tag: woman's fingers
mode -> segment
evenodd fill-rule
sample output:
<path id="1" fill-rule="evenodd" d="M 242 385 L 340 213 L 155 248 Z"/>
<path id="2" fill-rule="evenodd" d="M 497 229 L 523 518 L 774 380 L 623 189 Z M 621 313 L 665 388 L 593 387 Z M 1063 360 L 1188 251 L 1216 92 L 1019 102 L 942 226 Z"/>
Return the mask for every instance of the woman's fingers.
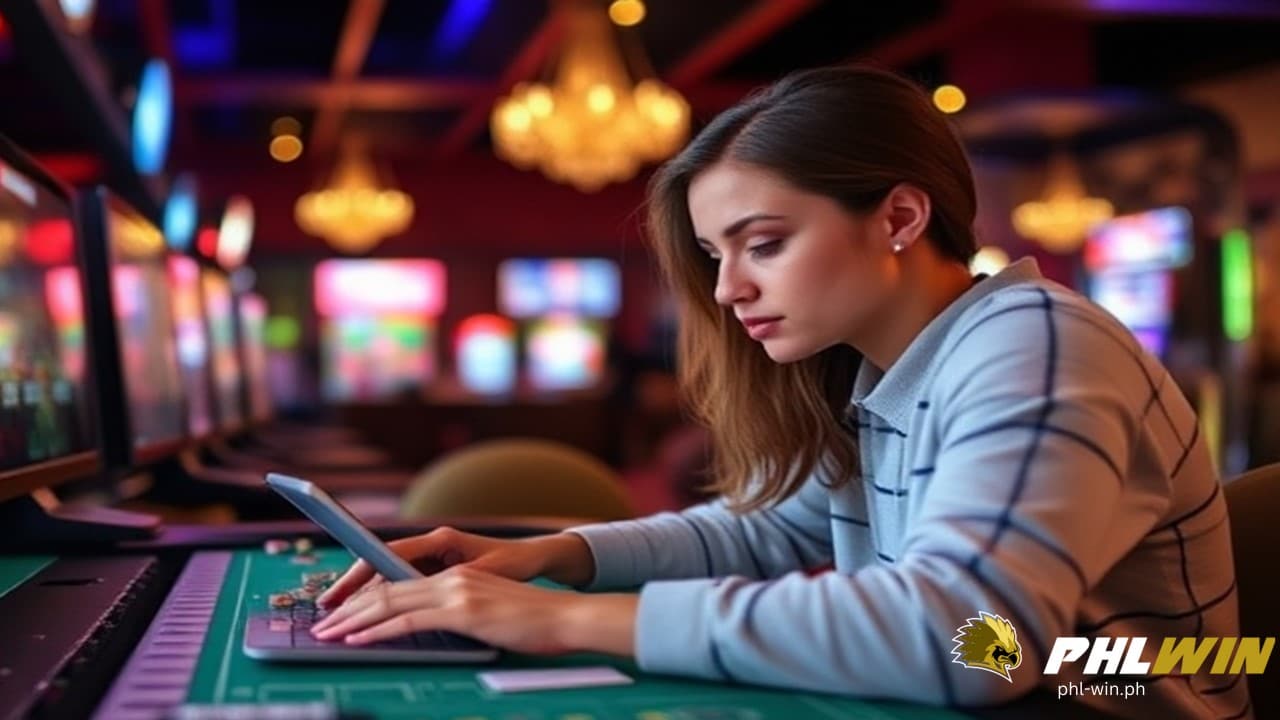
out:
<path id="1" fill-rule="evenodd" d="M 332 607 L 340 604 L 354 592 L 373 579 L 375 574 L 372 567 L 365 560 L 358 560 L 327 590 L 316 599 L 317 604 L 323 607 Z"/>
<path id="2" fill-rule="evenodd" d="M 452 630 L 445 624 L 451 619 L 450 614 L 434 607 L 428 607 L 397 615 L 354 633 L 346 635 L 345 643 L 362 645 L 389 639 L 416 632 L 431 630 Z"/>
<path id="3" fill-rule="evenodd" d="M 321 639 L 330 639 L 344 636 L 399 613 L 419 606 L 423 603 L 422 588 L 414 587 L 417 583 L 382 583 L 369 591 L 351 599 L 322 622 L 312 627 L 312 634 Z"/>

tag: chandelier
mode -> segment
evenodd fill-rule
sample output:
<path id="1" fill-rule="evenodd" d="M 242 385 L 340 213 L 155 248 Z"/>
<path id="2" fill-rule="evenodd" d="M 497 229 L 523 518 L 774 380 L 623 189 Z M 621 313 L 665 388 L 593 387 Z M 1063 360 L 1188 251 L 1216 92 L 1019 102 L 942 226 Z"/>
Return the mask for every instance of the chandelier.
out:
<path id="1" fill-rule="evenodd" d="M 634 85 L 604 9 L 592 3 L 576 3 L 563 6 L 566 38 L 552 83 L 520 83 L 496 104 L 489 121 L 496 154 L 521 169 L 537 168 L 553 181 L 569 184 L 584 192 L 594 192 L 610 182 L 624 181 L 637 173 L 642 164 L 661 160 L 676 152 L 688 136 L 690 110 L 682 95 L 655 79 L 643 79 Z"/>
<path id="2" fill-rule="evenodd" d="M 1012 219 L 1015 230 L 1022 236 L 1039 241 L 1049 251 L 1066 255 L 1078 249 L 1092 227 L 1112 217 L 1115 213 L 1112 204 L 1105 199 L 1086 196 L 1078 172 L 1068 156 L 1064 152 L 1053 156 L 1050 160 L 1043 199 L 1021 203 L 1013 210 Z"/>
<path id="3" fill-rule="evenodd" d="M 414 215 L 414 201 L 409 195 L 398 189 L 380 186 L 374 167 L 364 152 L 354 144 L 348 144 L 344 149 L 327 186 L 301 195 L 295 205 L 295 221 L 304 232 L 323 238 L 338 251 L 349 254 L 361 254 L 369 251 L 386 237 L 398 234 L 407 229 Z"/>

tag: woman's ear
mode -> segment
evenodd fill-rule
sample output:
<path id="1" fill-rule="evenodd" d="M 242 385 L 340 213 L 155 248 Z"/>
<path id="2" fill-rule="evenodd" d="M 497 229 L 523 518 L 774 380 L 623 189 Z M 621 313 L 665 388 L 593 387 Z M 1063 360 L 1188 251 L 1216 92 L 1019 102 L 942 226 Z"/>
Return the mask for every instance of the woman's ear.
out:
<path id="1" fill-rule="evenodd" d="M 931 202 L 928 194 L 914 185 L 904 182 L 895 186 L 886 197 L 882 204 L 888 224 L 890 249 L 894 254 L 900 253 L 915 243 L 928 227 L 931 215 Z"/>

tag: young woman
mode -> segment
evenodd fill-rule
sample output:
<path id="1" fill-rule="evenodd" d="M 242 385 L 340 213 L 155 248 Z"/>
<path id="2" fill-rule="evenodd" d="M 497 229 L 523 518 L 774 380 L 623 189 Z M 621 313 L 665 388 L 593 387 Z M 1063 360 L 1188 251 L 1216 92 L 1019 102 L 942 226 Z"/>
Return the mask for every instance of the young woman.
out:
<path id="1" fill-rule="evenodd" d="M 321 601 L 335 611 L 316 628 L 319 637 L 365 643 L 420 629 L 449 629 L 523 652 L 601 651 L 633 656 L 644 670 L 791 688 L 961 706 L 1006 702 L 1035 688 L 1082 680 L 1083 659 L 1042 674 L 1056 637 L 1147 637 L 1147 660 L 1166 636 L 1232 636 L 1238 628 L 1226 507 L 1195 416 L 1163 368 L 1114 319 L 1070 290 L 1042 278 L 1031 260 L 1018 261 L 993 277 L 973 279 L 975 192 L 970 168 L 957 137 L 919 89 L 893 74 L 861 67 L 796 73 L 720 115 L 656 175 L 650 190 L 649 226 L 659 259 L 681 303 L 680 372 L 685 391 L 715 437 L 719 500 L 678 514 L 578 528 L 555 536 L 505 542 L 444 529 L 394 544 L 404 556 L 449 568 L 417 582 L 369 585 L 371 569 L 358 562 Z M 1250 713 L 1246 685 L 1238 677 L 1204 674 L 1146 680 L 1144 713 L 1158 707 L 1178 717 L 1240 717 Z M 986 673 L 961 663 L 953 637 L 981 612 L 1007 620 L 1017 641 L 985 650 Z M 642 588 L 638 594 L 556 592 L 522 583 L 535 575 L 591 590 Z M 1079 701 L 1126 715 L 1137 700 L 1087 695 Z"/>

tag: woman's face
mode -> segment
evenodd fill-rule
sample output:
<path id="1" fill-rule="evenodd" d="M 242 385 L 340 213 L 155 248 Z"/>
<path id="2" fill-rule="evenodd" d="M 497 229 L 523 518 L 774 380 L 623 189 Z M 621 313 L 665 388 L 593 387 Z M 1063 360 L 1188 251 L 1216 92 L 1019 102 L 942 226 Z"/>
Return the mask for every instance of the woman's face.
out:
<path id="1" fill-rule="evenodd" d="M 891 251 L 890 224 L 879 209 L 856 215 L 845 210 L 832 198 L 799 190 L 765 169 L 732 161 L 721 161 L 694 177 L 687 196 L 697 241 L 718 264 L 715 301 L 731 310 L 742 325 L 742 331 L 761 344 L 774 361 L 783 363 L 801 360 L 838 343 L 852 344 L 883 307 L 896 283 L 898 268 Z"/>

